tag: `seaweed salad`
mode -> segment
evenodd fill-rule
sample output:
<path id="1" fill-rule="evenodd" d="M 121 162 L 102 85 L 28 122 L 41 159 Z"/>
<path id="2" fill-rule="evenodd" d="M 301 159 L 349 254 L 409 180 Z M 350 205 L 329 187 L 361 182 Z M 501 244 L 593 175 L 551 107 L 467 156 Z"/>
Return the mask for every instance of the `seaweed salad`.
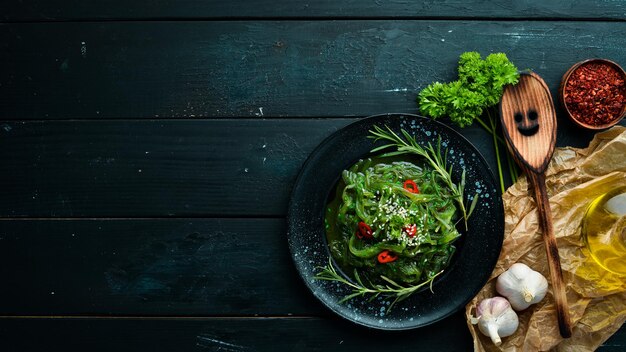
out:
<path id="1" fill-rule="evenodd" d="M 386 158 L 361 160 L 342 173 L 342 181 L 337 188 L 337 210 L 332 206 L 328 208 L 326 218 L 328 243 L 332 256 L 344 271 L 351 272 L 356 268 L 361 270 L 370 281 L 381 283 L 381 275 L 402 284 L 412 284 L 434 275 L 447 266 L 455 250 L 453 243 L 460 235 L 455 226 L 455 221 L 458 217 L 455 203 L 448 190 L 431 167 L 425 166 L 421 167 L 406 161 L 385 162 Z"/>
<path id="2" fill-rule="evenodd" d="M 454 242 L 461 236 L 456 224 L 464 223 L 467 227 L 467 219 L 476 204 L 477 196 L 467 208 L 464 202 L 465 173 L 463 171 L 459 184 L 452 181 L 452 169 L 446 166 L 447 149 L 442 151 L 440 139 L 435 145 L 420 146 L 413 137 L 402 129 L 402 138 L 390 129 L 376 128 L 370 132 L 370 138 L 390 142 L 372 150 L 372 154 L 385 150 L 384 154 L 359 161 L 343 172 L 325 215 L 326 235 L 331 256 L 343 271 L 352 277 L 348 278 L 334 268 L 332 260 L 316 275 L 317 279 L 339 282 L 351 287 L 352 293 L 344 297 L 343 301 L 370 294 L 374 297 L 381 295 L 396 297 L 393 303 L 406 298 L 422 287 L 431 283 L 448 266 L 455 251 Z"/>

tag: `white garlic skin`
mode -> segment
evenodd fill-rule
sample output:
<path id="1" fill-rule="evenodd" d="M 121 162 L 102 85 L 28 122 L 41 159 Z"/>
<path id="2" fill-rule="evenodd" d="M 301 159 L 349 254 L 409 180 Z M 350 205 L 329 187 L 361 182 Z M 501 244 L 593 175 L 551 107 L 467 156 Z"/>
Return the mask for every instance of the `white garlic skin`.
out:
<path id="1" fill-rule="evenodd" d="M 547 279 L 543 275 L 538 272 L 533 270 L 523 263 L 515 263 L 506 271 L 499 276 L 496 283 L 496 289 L 499 294 L 507 298 L 515 311 L 520 311 L 526 309 L 531 305 L 540 302 L 545 296 L 547 291 L 548 285 Z"/>
<path id="2" fill-rule="evenodd" d="M 512 335 L 517 330 L 519 323 L 518 317 L 507 300 L 501 297 L 493 297 L 480 302 L 476 309 L 478 318 L 472 318 L 472 324 L 478 324 L 479 329 L 484 335 L 489 336 L 494 344 L 498 346 L 502 343 L 501 338 Z"/>

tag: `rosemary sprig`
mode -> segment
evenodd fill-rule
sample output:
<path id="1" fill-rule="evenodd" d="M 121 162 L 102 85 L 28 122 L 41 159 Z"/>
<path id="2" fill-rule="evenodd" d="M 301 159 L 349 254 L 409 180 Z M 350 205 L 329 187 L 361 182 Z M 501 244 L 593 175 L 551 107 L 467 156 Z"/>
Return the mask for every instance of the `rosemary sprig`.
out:
<path id="1" fill-rule="evenodd" d="M 385 140 L 392 143 L 372 149 L 373 153 L 390 148 L 396 148 L 396 151 L 388 152 L 383 155 L 383 157 L 407 154 L 415 154 L 424 157 L 441 177 L 444 182 L 450 189 L 455 200 L 459 205 L 465 225 L 466 231 L 468 228 L 468 218 L 472 213 L 478 201 L 478 195 L 474 196 L 472 201 L 467 208 L 464 199 L 465 177 L 465 170 L 463 170 L 460 183 L 456 185 L 452 179 L 452 166 L 447 167 L 447 148 L 442 156 L 441 149 L 441 138 L 439 137 L 435 148 L 430 142 L 426 147 L 419 146 L 415 138 L 403 129 L 401 131 L 404 138 L 400 137 L 387 126 L 385 130 L 378 126 L 374 126 L 374 130 L 370 132 L 370 136 L 367 137 L 376 140 Z"/>
<path id="2" fill-rule="evenodd" d="M 387 309 L 388 314 L 395 304 L 407 298 L 412 294 L 424 286 L 429 285 L 432 293 L 432 285 L 435 278 L 441 274 L 443 270 L 431 276 L 425 281 L 419 284 L 411 286 L 403 286 L 384 276 L 379 276 L 388 284 L 382 285 L 369 283 L 369 286 L 364 284 L 356 269 L 354 271 L 354 278 L 356 283 L 351 282 L 338 273 L 334 267 L 329 257 L 329 263 L 324 267 L 316 268 L 321 271 L 316 274 L 315 279 L 321 280 L 338 282 L 347 285 L 352 289 L 352 293 L 345 296 L 339 302 L 339 304 L 359 296 L 371 295 L 370 301 L 381 295 L 388 297 L 394 297 L 394 299 Z"/>

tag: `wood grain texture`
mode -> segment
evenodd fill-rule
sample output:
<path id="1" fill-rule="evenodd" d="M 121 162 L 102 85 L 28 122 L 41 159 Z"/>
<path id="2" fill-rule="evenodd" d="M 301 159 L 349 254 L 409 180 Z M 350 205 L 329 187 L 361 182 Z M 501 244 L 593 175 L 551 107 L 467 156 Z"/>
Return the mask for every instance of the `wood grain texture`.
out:
<path id="1" fill-rule="evenodd" d="M 456 314 L 431 326 L 403 332 L 388 332 L 371 330 L 334 318 L 214 318 L 145 320 L 136 318 L 116 319 L 66 319 L 0 319 L 0 348 L 7 351 L 35 351 L 64 349 L 98 351 L 222 351 L 226 352 L 277 351 L 312 351 L 316 352 L 339 351 L 377 352 L 389 350 L 411 350 L 431 352 L 452 351 L 472 351 L 471 338 L 461 314 Z M 620 329 L 596 351 L 603 352 L 622 352 L 626 346 L 626 329 Z M 37 338 L 33 338 L 33 331 L 37 331 Z"/>
<path id="2" fill-rule="evenodd" d="M 284 216 L 292 184 L 303 163 L 313 149 L 327 136 L 356 119 L 238 119 L 234 120 L 145 120 L 0 122 L 0 181 L 4 186 L 0 191 L 0 217 L 100 217 L 261 216 Z M 477 126 L 462 131 L 478 148 L 493 165 L 495 161 L 486 133 Z"/>
<path id="3" fill-rule="evenodd" d="M 503 50 L 520 69 L 533 68 L 548 82 L 554 97 L 561 75 L 574 63 L 588 57 L 604 57 L 626 65 L 626 50 L 622 38 L 626 37 L 626 22 L 490 21 L 343 21 L 125 22 L 11 24 L 0 25 L 0 119 L 59 119 L 245 117 L 269 117 L 362 116 L 390 112 L 417 112 L 416 94 L 430 82 L 454 80 L 458 57 L 463 51 L 478 50 L 484 54 Z"/>
<path id="4" fill-rule="evenodd" d="M 65 346 L 72 350 L 107 351 L 219 351 L 227 352 L 276 351 L 309 351 L 316 352 L 341 351 L 378 352 L 386 350 L 414 350 L 431 352 L 450 351 L 467 351 L 471 349 L 471 338 L 461 314 L 457 314 L 431 326 L 415 330 L 395 332 L 374 331 L 336 318 L 327 319 L 313 318 L 268 318 L 169 320 L 111 319 L 56 319 L 52 320 L 14 319 L 0 319 L 0 349 L 11 351 L 28 351 L 57 350 Z M 33 331 L 37 332 L 38 338 L 31 338 Z"/>
<path id="5" fill-rule="evenodd" d="M 527 174 L 530 178 L 534 196 L 536 202 L 539 221 L 545 248 L 548 266 L 550 274 L 550 282 L 553 296 L 555 300 L 556 314 L 559 327 L 560 335 L 565 338 L 571 337 L 572 333 L 572 325 L 565 288 L 566 284 L 563 279 L 561 267 L 560 258 L 553 226 L 551 210 L 545 182 L 545 175 L 542 173 L 537 173 L 528 170 Z"/>
<path id="6" fill-rule="evenodd" d="M 8 122 L 0 124 L 0 181 L 5 185 L 0 192 L 0 217 L 136 217 L 159 216 L 284 216 L 292 183 L 308 155 L 324 138 L 354 120 L 350 119 L 308 120 L 295 119 L 291 120 L 223 120 L 201 121 L 194 120 L 126 121 L 61 121 L 20 123 Z"/>
<path id="7" fill-rule="evenodd" d="M 327 136 L 357 119 L 332 118 L 325 119 L 142 120 L 68 121 L 0 121 L 0 181 L 4 186 L 0 191 L 0 217 L 139 217 L 284 216 L 292 184 L 300 168 L 312 150 Z M 496 170 L 495 157 L 489 135 L 478 126 L 458 130 L 484 155 L 492 170 Z M 559 125 L 558 145 L 584 147 L 592 139 L 593 133 L 577 128 L 562 118 Z"/>
<path id="8" fill-rule="evenodd" d="M 468 1 L 439 1 L 383 0 L 368 1 L 352 0 L 335 1 L 331 0 L 316 0 L 303 2 L 287 0 L 270 1 L 266 0 L 227 1 L 219 0 L 179 0 L 154 2 L 110 0 L 102 2 L 71 0 L 55 0 L 49 1 L 23 0 L 18 2 L 4 2 L 0 4 L 0 20 L 11 21 L 37 21 L 90 19 L 94 20 L 111 19 L 145 19 L 162 18 L 195 19 L 236 18 L 246 17 L 255 18 L 294 18 L 344 17 L 355 18 L 369 17 L 392 18 L 396 17 L 471 18 L 475 17 L 490 18 L 527 18 L 538 19 L 545 18 L 623 19 L 626 11 L 626 4 L 620 1 L 583 0 L 563 1 L 534 1 L 512 2 L 503 0 L 485 1 L 476 0 Z"/>
<path id="9" fill-rule="evenodd" d="M 432 81 L 453 79 L 458 55 L 465 50 L 505 51 L 520 68 L 535 67 L 554 91 L 561 75 L 571 63 L 594 55 L 624 61 L 624 3 L 618 2 L 551 2 L 526 4 L 394 1 L 297 3 L 292 1 L 231 3 L 182 0 L 149 4 L 114 0 L 98 3 L 24 0 L 18 4 L 0 4 L 0 18 L 9 21 L 44 21 L 98 19 L 230 19 L 226 21 L 171 21 L 40 23 L 0 24 L 0 120 L 0 217 L 74 217 L 69 220 L 0 220 L 1 313 L 7 315 L 44 315 L 44 319 L 0 318 L 0 350 L 47 350 L 53 347 L 86 350 L 264 350 L 363 351 L 414 346 L 422 350 L 469 350 L 472 344 L 461 313 L 423 330 L 389 334 L 363 329 L 332 316 L 305 289 L 292 266 L 284 238 L 284 211 L 292 181 L 307 155 L 324 137 L 360 116 L 393 111 L 416 112 L 415 93 Z M 372 19 L 402 16 L 408 18 L 481 17 L 541 18 L 546 21 L 377 21 Z M 585 146 L 592 135 L 560 120 L 559 144 Z M 92 315 L 204 316 L 209 318 L 119 319 L 111 318 L 57 319 L 48 316 L 65 314 Z M 462 131 L 494 162 L 487 134 L 476 127 Z M 248 217 L 244 219 L 74 219 L 82 217 Z M 624 328 L 608 341 L 604 350 L 622 351 L 626 345 Z M 617 19 L 613 22 L 556 22 L 554 18 Z M 229 120 L 193 120 L 199 118 L 236 117 Z M 253 315 L 275 315 L 281 318 L 262 319 Z M 319 317 L 286 318 L 289 314 Z M 331 21 L 335 17 L 365 19 Z M 292 119 L 263 120 L 267 117 L 288 117 Z"/>
<path id="10" fill-rule="evenodd" d="M 325 315 L 330 315 L 306 288 L 294 267 L 287 244 L 284 219 L 184 219 L 162 220 L 147 219 L 143 220 L 67 220 L 45 221 L 0 221 L 0 303 L 0 315 L 103 315 L 182 316 Z"/>
<path id="11" fill-rule="evenodd" d="M 546 84 L 539 76 L 533 73 L 524 73 L 520 75 L 519 84 L 506 86 L 499 107 L 504 136 L 515 158 L 524 167 L 538 173 L 542 173 L 547 167 L 550 161 L 556 144 L 557 130 L 557 120 L 553 100 Z"/>
<path id="12" fill-rule="evenodd" d="M 503 96 L 500 105 L 500 116 L 503 127 L 503 131 L 508 147 L 512 152 L 515 159 L 530 180 L 530 184 L 537 206 L 537 211 L 545 247 L 550 274 L 552 291 L 555 300 L 556 312 L 560 334 L 564 339 L 572 336 L 572 327 L 561 267 L 559 254 L 553 227 L 551 210 L 546 186 L 545 171 L 552 157 L 556 143 L 557 129 L 557 122 L 553 99 L 546 84 L 540 76 L 534 73 L 521 73 L 518 84 L 505 87 Z"/>

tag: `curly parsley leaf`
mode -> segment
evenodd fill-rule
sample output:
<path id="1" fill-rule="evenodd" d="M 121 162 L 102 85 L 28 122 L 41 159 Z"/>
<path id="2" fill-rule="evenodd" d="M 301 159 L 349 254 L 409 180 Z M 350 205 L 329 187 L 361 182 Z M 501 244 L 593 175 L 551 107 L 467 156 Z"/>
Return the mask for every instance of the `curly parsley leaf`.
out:
<path id="1" fill-rule="evenodd" d="M 497 104 L 502 96 L 504 86 L 508 84 L 517 84 L 519 77 L 518 69 L 508 59 L 504 53 L 492 53 L 483 60 L 478 52 L 466 52 L 460 55 L 458 68 L 459 80 L 447 83 L 433 83 L 421 91 L 418 97 L 420 109 L 422 113 L 433 118 L 448 116 L 452 122 L 461 127 L 465 127 L 472 124 L 475 119 L 481 116 L 484 110 Z"/>

